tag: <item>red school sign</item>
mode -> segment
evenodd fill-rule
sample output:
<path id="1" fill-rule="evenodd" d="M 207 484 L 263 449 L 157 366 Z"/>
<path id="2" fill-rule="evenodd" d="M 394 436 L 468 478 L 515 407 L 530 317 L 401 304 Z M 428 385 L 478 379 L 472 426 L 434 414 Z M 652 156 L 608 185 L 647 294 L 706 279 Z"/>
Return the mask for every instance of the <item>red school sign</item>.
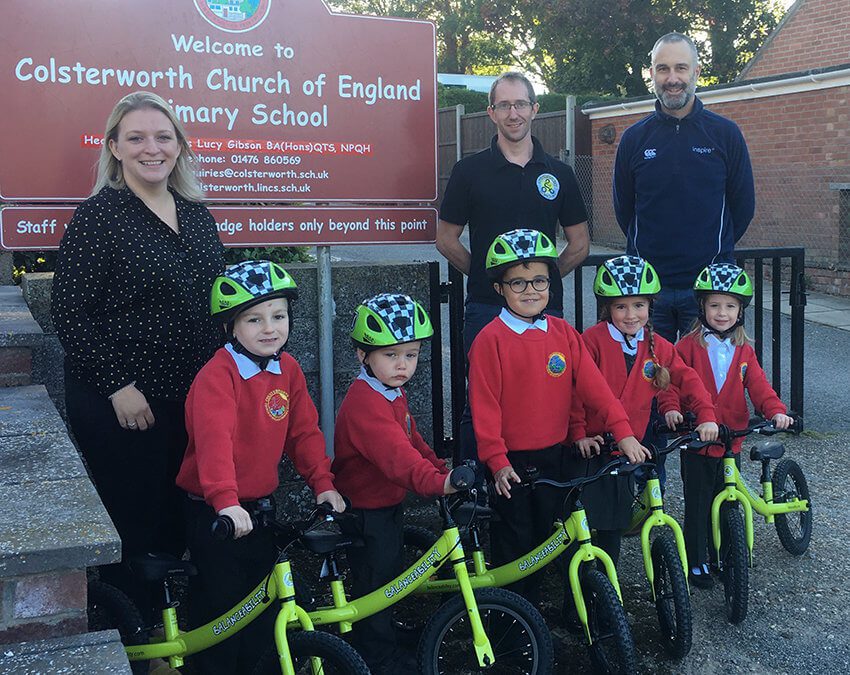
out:
<path id="1" fill-rule="evenodd" d="M 154 91 L 169 101 L 184 124 L 200 159 L 199 176 L 210 201 L 289 202 L 426 202 L 436 199 L 436 74 L 433 25 L 427 22 L 332 14 L 321 0 L 163 0 L 137 1 L 94 0 L 58 3 L 52 0 L 5 3 L 0 30 L 0 89 L 4 97 L 4 123 L 0 129 L 0 199 L 21 202 L 77 201 L 90 194 L 106 117 L 120 96 L 141 89 Z"/>

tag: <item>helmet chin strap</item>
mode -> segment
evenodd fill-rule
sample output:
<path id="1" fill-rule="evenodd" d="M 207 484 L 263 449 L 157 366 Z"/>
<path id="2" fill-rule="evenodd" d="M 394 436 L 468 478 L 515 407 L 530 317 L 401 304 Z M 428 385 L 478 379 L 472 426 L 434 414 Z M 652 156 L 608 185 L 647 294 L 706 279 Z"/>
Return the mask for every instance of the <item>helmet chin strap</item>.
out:
<path id="1" fill-rule="evenodd" d="M 632 345 L 632 344 L 629 340 L 629 336 L 622 331 L 615 325 L 609 316 L 608 322 L 617 332 L 621 334 L 624 340 L 626 347 L 631 351 L 636 351 L 637 347 Z M 630 336 L 633 338 L 636 336 Z"/>
<path id="2" fill-rule="evenodd" d="M 386 384 L 378 379 L 375 375 L 368 362 L 364 359 L 362 364 L 368 376 L 373 378 L 379 381 L 384 386 L 387 392 L 398 388 Z M 365 357 L 368 358 L 368 353 Z"/>
<path id="3" fill-rule="evenodd" d="M 228 325 L 229 342 L 237 353 L 244 355 L 257 364 L 260 370 L 266 370 L 266 368 L 271 361 L 278 360 L 284 350 L 286 342 L 275 354 L 268 356 L 260 356 L 250 351 L 240 343 L 233 331 L 233 322 Z"/>
<path id="4" fill-rule="evenodd" d="M 705 329 L 705 333 L 716 335 L 720 340 L 724 340 L 731 336 L 738 327 L 743 325 L 744 321 L 744 316 L 743 308 L 739 309 L 738 317 L 735 323 L 730 327 L 723 331 L 719 331 L 708 324 L 703 305 L 700 301 L 699 310 L 699 321 Z"/>

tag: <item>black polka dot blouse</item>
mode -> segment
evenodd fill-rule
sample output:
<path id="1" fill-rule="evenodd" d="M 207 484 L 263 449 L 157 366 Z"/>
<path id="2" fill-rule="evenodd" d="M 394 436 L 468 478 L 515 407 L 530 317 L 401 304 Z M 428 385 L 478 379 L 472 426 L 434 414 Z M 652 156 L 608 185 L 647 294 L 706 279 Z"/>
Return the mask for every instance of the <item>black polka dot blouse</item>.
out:
<path id="1" fill-rule="evenodd" d="M 52 292 L 52 317 L 73 376 L 93 384 L 105 397 L 132 382 L 148 398 L 182 400 L 197 372 L 223 342 L 222 327 L 209 317 L 211 282 L 224 268 L 224 251 L 212 216 L 203 204 L 187 201 L 174 192 L 179 226 L 179 235 L 160 219 L 130 190 L 105 187 L 78 207 L 60 244 Z"/>

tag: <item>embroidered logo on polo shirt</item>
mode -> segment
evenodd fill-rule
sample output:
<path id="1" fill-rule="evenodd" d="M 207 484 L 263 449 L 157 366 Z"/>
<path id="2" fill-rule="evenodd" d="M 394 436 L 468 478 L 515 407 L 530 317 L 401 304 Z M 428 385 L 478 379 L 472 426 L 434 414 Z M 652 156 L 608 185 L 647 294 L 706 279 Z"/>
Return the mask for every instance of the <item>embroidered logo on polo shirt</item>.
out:
<path id="1" fill-rule="evenodd" d="M 644 150 L 644 158 L 647 159 L 654 159 L 656 156 L 656 152 L 657 152 L 655 148 L 649 148 Z"/>
<path id="2" fill-rule="evenodd" d="M 566 359 L 563 353 L 559 352 L 554 352 L 549 355 L 547 362 L 547 371 L 550 376 L 559 377 L 566 371 Z"/>
<path id="3" fill-rule="evenodd" d="M 742 382 L 743 382 L 746 376 L 747 368 L 748 368 L 748 364 L 747 362 L 743 362 L 740 367 L 740 378 Z"/>
<path id="4" fill-rule="evenodd" d="M 542 173 L 536 180 L 537 189 L 542 196 L 548 200 L 555 200 L 558 194 L 560 186 L 557 178 L 553 175 L 549 173 Z"/>
<path id="5" fill-rule="evenodd" d="M 281 421 L 287 416 L 290 407 L 289 402 L 289 394 L 283 390 L 275 389 L 268 394 L 265 400 L 265 409 L 270 418 L 276 421 Z"/>
<path id="6" fill-rule="evenodd" d="M 646 381 L 651 381 L 655 375 L 656 368 L 655 364 L 652 359 L 646 359 L 642 366 L 641 373 L 643 377 Z"/>

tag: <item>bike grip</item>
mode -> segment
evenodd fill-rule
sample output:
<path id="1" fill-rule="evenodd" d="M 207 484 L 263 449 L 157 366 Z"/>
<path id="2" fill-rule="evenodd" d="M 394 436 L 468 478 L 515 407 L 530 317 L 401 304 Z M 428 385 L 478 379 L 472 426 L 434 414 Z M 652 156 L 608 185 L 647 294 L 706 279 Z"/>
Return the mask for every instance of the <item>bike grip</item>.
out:
<path id="1" fill-rule="evenodd" d="M 794 421 L 792 425 L 789 430 L 797 434 L 804 432 L 804 421 L 802 416 L 799 413 L 791 412 L 790 411 L 789 416 L 791 416 Z"/>
<path id="2" fill-rule="evenodd" d="M 223 541 L 234 538 L 235 527 L 232 519 L 229 516 L 223 515 L 217 517 L 213 522 L 210 530 L 212 538 L 218 541 Z"/>
<path id="3" fill-rule="evenodd" d="M 451 471 L 450 478 L 450 485 L 457 490 L 466 490 L 472 487 L 475 480 L 475 473 L 473 469 L 468 466 L 458 466 Z"/>

